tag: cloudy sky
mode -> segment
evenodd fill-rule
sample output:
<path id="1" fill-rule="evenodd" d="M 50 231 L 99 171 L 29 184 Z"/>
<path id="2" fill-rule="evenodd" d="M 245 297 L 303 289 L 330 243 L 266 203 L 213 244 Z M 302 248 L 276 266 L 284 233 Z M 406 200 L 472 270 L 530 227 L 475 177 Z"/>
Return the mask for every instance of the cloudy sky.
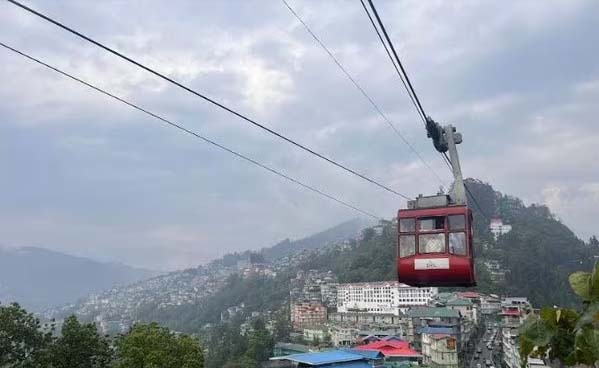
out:
<path id="1" fill-rule="evenodd" d="M 326 200 L 41 67 L 0 48 L 0 243 L 16 246 L 42 246 L 73 254 L 157 269 L 173 269 L 202 263 L 226 253 L 270 245 L 282 239 L 301 237 L 357 216 L 355 212 Z M 523 198 L 527 203 L 545 203 L 583 239 L 599 231 L 599 132 L 598 128 L 599 104 L 599 3 L 595 1 L 482 2 L 478 1 L 376 1 L 378 8 L 425 108 L 436 120 L 456 124 L 465 137 L 461 150 L 463 173 L 491 183 L 497 189 Z M 26 1 L 30 5 L 307 145 L 410 196 L 435 192 L 440 184 L 430 170 L 407 148 L 298 22 L 281 1 L 126 1 Z M 4 1 L 0 5 L 0 41 L 16 47 L 301 180 L 382 217 L 390 218 L 405 201 L 323 162 L 29 14 Z M 450 181 L 449 172 L 433 149 L 412 106 L 358 1 L 288 1 L 297 11 L 444 181 Z"/>

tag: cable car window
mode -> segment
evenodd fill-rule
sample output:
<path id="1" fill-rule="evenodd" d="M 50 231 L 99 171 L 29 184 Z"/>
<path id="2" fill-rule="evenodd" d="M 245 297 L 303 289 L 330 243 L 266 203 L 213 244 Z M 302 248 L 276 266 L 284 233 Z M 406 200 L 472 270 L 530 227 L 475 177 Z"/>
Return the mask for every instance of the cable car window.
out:
<path id="1" fill-rule="evenodd" d="M 445 252 L 446 247 L 445 246 L 445 233 L 440 233 L 438 234 L 423 234 L 419 235 L 419 253 L 441 253 Z"/>
<path id="2" fill-rule="evenodd" d="M 440 217 L 435 217 L 421 218 L 419 221 L 419 230 L 422 231 L 426 231 L 443 230 L 445 227 L 444 223 L 445 217 L 439 216 Z"/>
<path id="3" fill-rule="evenodd" d="M 464 232 L 458 232 L 454 233 L 449 233 L 449 251 L 451 254 L 462 255 L 466 255 L 467 252 L 466 247 L 466 236 Z"/>
<path id="4" fill-rule="evenodd" d="M 415 235 L 402 235 L 400 236 L 399 245 L 399 249 L 400 257 L 405 257 L 410 256 L 415 254 Z"/>
<path id="5" fill-rule="evenodd" d="M 415 219 L 413 218 L 406 218 L 404 219 L 400 219 L 400 232 L 414 232 L 415 230 Z"/>
<path id="6" fill-rule="evenodd" d="M 464 230 L 465 228 L 465 219 L 464 215 L 450 215 L 449 217 L 448 215 L 449 225 L 449 229 L 452 230 Z"/>

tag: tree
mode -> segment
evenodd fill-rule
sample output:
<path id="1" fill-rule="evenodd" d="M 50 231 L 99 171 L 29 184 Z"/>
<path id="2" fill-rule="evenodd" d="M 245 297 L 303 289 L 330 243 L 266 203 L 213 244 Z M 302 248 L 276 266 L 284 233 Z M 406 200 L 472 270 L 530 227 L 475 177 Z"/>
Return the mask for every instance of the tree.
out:
<path id="1" fill-rule="evenodd" d="M 253 322 L 253 327 L 248 339 L 248 346 L 244 358 L 248 361 L 262 362 L 267 360 L 271 355 L 274 344 L 272 337 L 266 328 L 264 322 L 260 319 L 258 319 Z"/>
<path id="2" fill-rule="evenodd" d="M 48 352 L 48 361 L 51 367 L 56 368 L 106 368 L 110 367 L 112 360 L 112 352 L 110 348 L 109 341 L 105 338 L 100 336 L 94 323 L 80 324 L 75 316 L 70 316 L 64 322 L 61 333 L 61 337 L 57 338 L 51 345 Z"/>
<path id="3" fill-rule="evenodd" d="M 44 367 L 43 360 L 43 354 L 51 340 L 51 332 L 42 332 L 39 320 L 15 303 L 5 306 L 0 306 L 0 367 L 16 367 L 21 368 L 40 367 Z"/>
<path id="4" fill-rule="evenodd" d="M 550 359 L 556 359 L 568 366 L 579 364 L 599 366 L 599 261 L 591 273 L 578 271 L 570 275 L 569 280 L 572 290 L 583 300 L 583 309 L 579 312 L 573 309 L 551 308 L 543 308 L 537 317 L 533 317 L 522 327 L 520 335 L 520 356 L 525 357 L 530 356 L 543 357 L 547 355 Z M 523 359 L 523 365 L 527 362 Z"/>
<path id="5" fill-rule="evenodd" d="M 128 334 L 117 339 L 116 347 L 117 357 L 116 368 L 203 368 L 203 354 L 199 343 L 192 338 L 186 335 L 176 335 L 166 328 L 161 327 L 156 323 L 149 324 L 139 324 L 134 326 Z"/>

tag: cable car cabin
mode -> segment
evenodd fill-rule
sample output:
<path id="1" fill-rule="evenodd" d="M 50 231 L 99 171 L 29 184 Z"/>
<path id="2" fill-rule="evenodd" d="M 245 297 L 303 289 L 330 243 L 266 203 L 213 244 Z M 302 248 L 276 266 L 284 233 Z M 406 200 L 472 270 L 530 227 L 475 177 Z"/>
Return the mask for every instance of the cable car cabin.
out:
<path id="1" fill-rule="evenodd" d="M 472 242 L 472 216 L 471 211 L 465 204 L 445 207 L 408 209 L 402 209 L 398 211 L 398 233 L 397 264 L 398 280 L 402 283 L 418 287 L 433 286 L 475 286 L 474 265 Z"/>

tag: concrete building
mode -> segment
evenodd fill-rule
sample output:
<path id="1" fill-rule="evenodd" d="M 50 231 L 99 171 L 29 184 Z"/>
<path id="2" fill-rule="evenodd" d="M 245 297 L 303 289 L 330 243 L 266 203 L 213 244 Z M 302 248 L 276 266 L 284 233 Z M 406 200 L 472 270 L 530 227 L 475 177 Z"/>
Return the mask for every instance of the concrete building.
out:
<path id="1" fill-rule="evenodd" d="M 458 368 L 458 347 L 457 340 L 454 336 L 443 334 L 438 334 L 422 333 L 422 347 L 423 363 L 432 367 L 447 368 Z"/>
<path id="2" fill-rule="evenodd" d="M 519 354 L 519 328 L 533 312 L 532 307 L 527 298 L 517 297 L 507 297 L 502 300 L 501 305 L 501 311 L 499 314 L 502 318 L 502 336 L 503 358 L 506 365 L 510 368 L 517 368 L 521 367 L 521 358 Z"/>
<path id="3" fill-rule="evenodd" d="M 430 301 L 438 292 L 437 288 L 418 288 L 405 285 L 395 281 L 342 284 L 337 285 L 337 311 L 341 313 L 355 312 L 370 313 L 391 314 L 398 316 L 411 307 L 418 306 L 426 306 Z"/>
<path id="4" fill-rule="evenodd" d="M 495 314 L 501 311 L 501 299 L 496 295 L 486 295 L 481 297 L 481 314 L 487 315 Z"/>
<path id="5" fill-rule="evenodd" d="M 526 368 L 549 368 L 542 359 L 528 357 L 527 362 Z"/>
<path id="6" fill-rule="evenodd" d="M 407 314 L 409 321 L 408 328 L 406 332 L 406 339 L 417 349 L 421 349 L 421 336 L 427 327 L 441 327 L 450 329 L 452 333 L 460 344 L 462 342 L 461 329 L 462 329 L 461 324 L 462 318 L 459 313 L 460 312 L 444 307 L 421 307 L 409 310 Z"/>
<path id="7" fill-rule="evenodd" d="M 496 241 L 499 237 L 499 236 L 503 235 L 511 231 L 512 227 L 508 224 L 503 224 L 502 220 L 499 218 L 495 218 L 490 220 L 490 230 L 493 234 Z"/>
<path id="8" fill-rule="evenodd" d="M 497 260 L 488 260 L 490 261 L 485 261 L 484 263 L 489 273 L 491 280 L 495 283 L 500 283 L 505 281 L 506 271 Z"/>
<path id="9" fill-rule="evenodd" d="M 331 326 L 330 331 L 331 341 L 334 347 L 348 347 L 353 346 L 356 342 L 359 333 L 359 329 L 355 327 L 351 326 Z"/>
<path id="10" fill-rule="evenodd" d="M 327 340 L 330 336 L 328 327 L 323 326 L 315 326 L 311 327 L 305 327 L 303 330 L 303 336 L 304 340 L 308 343 L 317 342 L 321 343 Z"/>
<path id="11" fill-rule="evenodd" d="M 311 301 L 307 302 L 297 302 L 291 305 L 291 321 L 294 328 L 298 329 L 311 326 L 320 325 L 324 323 L 327 319 L 327 308 L 320 302 Z"/>

